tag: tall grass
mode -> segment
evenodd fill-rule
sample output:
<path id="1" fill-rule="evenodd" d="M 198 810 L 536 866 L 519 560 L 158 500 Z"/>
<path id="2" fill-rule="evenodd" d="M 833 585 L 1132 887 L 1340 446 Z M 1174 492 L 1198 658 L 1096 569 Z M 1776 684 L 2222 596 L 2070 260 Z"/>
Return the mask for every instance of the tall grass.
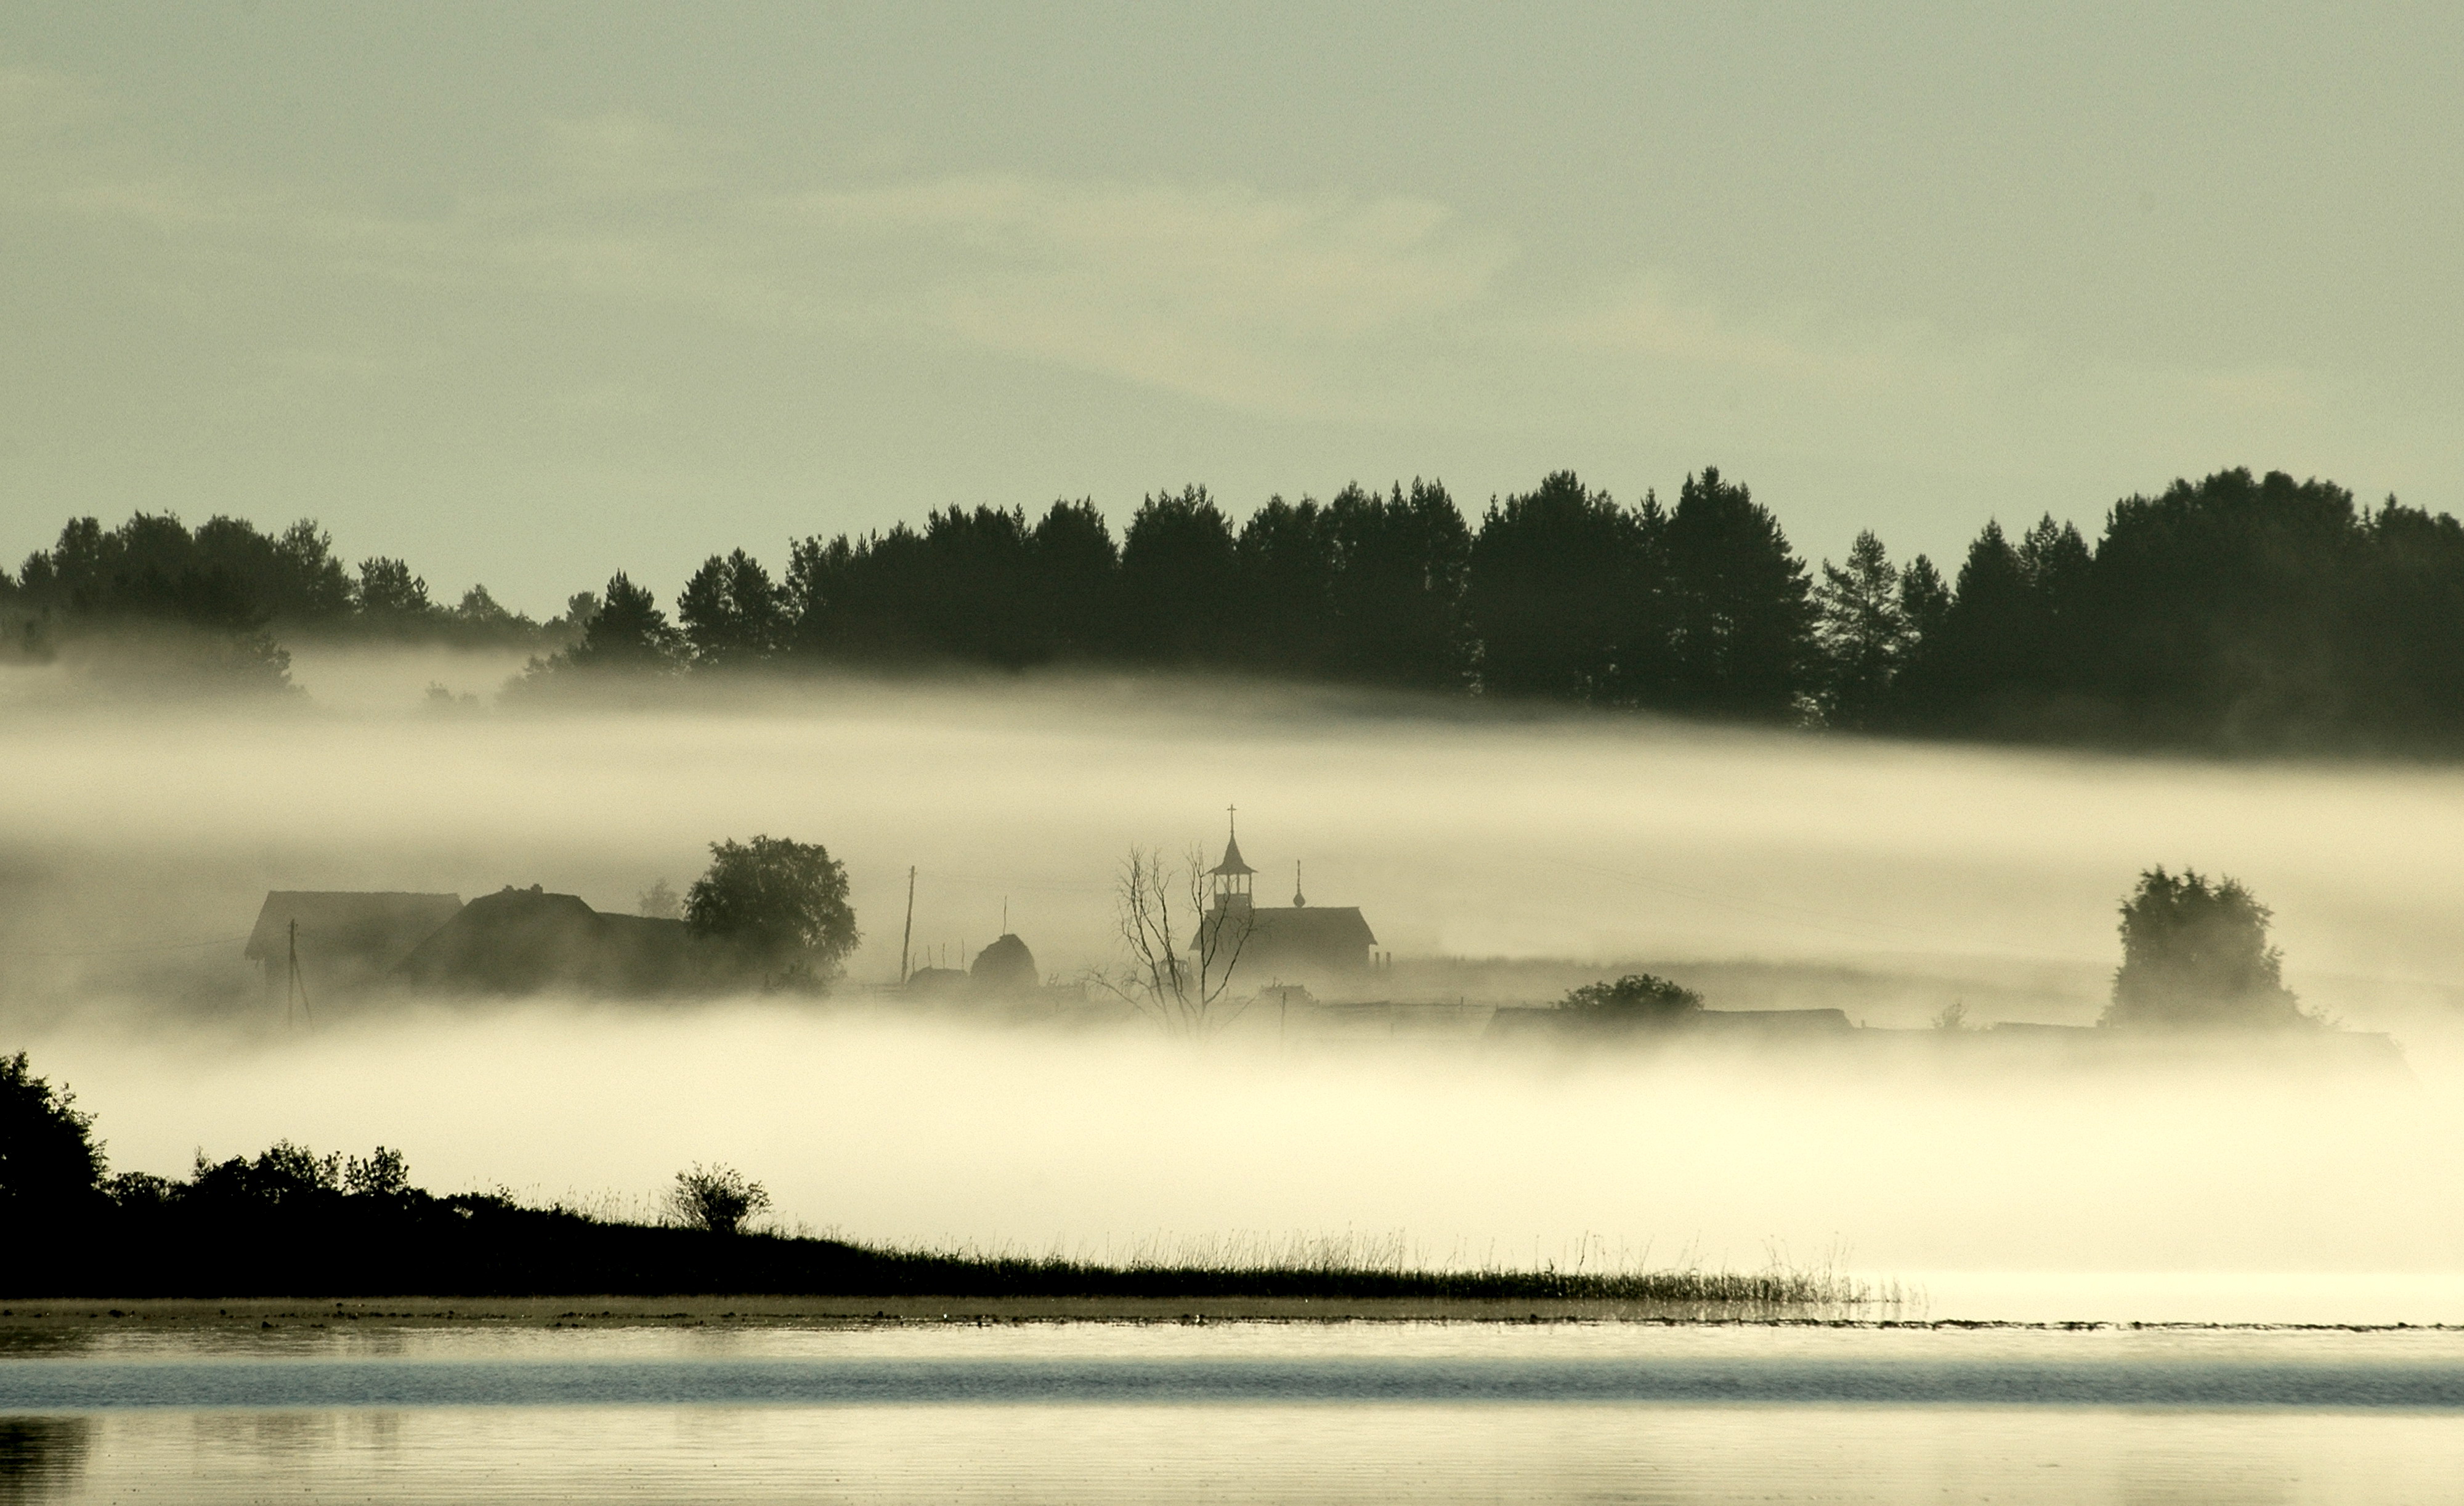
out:
<path id="1" fill-rule="evenodd" d="M 1778 1246 L 1766 1247 L 1761 1264 L 1747 1268 L 1708 1262 L 1694 1249 L 1656 1265 L 1650 1251 L 1590 1235 L 1551 1254 L 1535 1246 L 1520 1257 L 1494 1245 L 1432 1252 L 1399 1230 L 1326 1232 L 1241 1230 L 1186 1235 L 1157 1233 L 1059 1243 L 1040 1251 L 1016 1243 L 959 1238 L 937 1244 L 869 1244 L 776 1223 L 750 1226 L 737 1251 L 755 1258 L 787 1257 L 783 1277 L 840 1283 L 847 1290 L 1028 1296 L 1384 1299 L 1640 1304 L 1691 1316 L 1801 1316 L 1810 1312 L 1901 1307 L 1914 1298 L 1897 1284 L 1853 1274 L 1837 1247 L 1803 1260 Z M 501 1187 L 496 1194 L 523 1207 L 613 1229 L 673 1226 L 658 1200 L 615 1192 L 524 1195 Z"/>
<path id="2" fill-rule="evenodd" d="M 1709 1265 L 1691 1251 L 1669 1265 L 1653 1266 L 1647 1255 L 1590 1235 L 1572 1251 L 1519 1263 L 1502 1258 L 1494 1246 L 1474 1259 L 1460 1248 L 1436 1260 L 1400 1231 L 1375 1233 L 1353 1230 L 1341 1233 L 1239 1231 L 1177 1237 L 1161 1235 L 1033 1252 L 1015 1245 L 962 1241 L 936 1247 L 878 1247 L 878 1253 L 895 1260 L 969 1266 L 1028 1278 L 1037 1286 L 1170 1288 L 1190 1295 L 1412 1297 L 1670 1304 L 1732 1308 L 1837 1308 L 1903 1305 L 1909 1296 L 1895 1282 L 1870 1280 L 1847 1271 L 1837 1250 L 1799 1261 L 1774 1246 L 1752 1270 Z"/>

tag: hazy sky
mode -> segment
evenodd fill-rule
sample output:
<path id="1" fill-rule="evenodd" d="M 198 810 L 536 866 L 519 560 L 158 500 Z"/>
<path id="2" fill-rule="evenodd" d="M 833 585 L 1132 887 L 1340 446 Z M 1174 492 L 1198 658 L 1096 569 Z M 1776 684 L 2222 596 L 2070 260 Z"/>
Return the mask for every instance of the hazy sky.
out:
<path id="1" fill-rule="evenodd" d="M 1627 498 L 1709 461 L 1749 483 L 1813 556 L 1872 524 L 1898 549 L 1955 553 L 1987 516 L 2096 519 L 2116 496 L 2229 464 L 2282 468 L 2445 510 L 2464 507 L 2464 288 L 2455 253 L 2464 219 L 2464 12 L 2452 8 L 1647 6 L 1551 7 L 104 6 L 14 3 L 0 27 L 0 554 L 17 559 L 76 512 L 319 517 L 347 555 L 404 554 L 449 598 L 475 579 L 536 611 L 623 565 L 670 595 L 701 555 L 741 543 L 778 563 L 789 536 L 882 525 L 942 505 L 1090 495 L 1120 522 L 1145 490 L 1200 480 L 1231 505 L 1430 474 L 1470 507 L 1564 466 Z"/>

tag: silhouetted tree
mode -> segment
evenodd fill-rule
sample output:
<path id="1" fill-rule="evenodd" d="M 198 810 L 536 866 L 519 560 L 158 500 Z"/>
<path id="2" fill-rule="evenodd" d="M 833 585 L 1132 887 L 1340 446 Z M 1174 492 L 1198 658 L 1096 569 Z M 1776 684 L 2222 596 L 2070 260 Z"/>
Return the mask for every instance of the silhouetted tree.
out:
<path id="1" fill-rule="evenodd" d="M 1470 545 L 1464 605 L 1479 649 L 1477 679 L 1485 692 L 1608 703 L 1621 698 L 1661 657 L 1665 586 L 1661 569 L 1662 515 L 1649 498 L 1641 509 L 1623 509 L 1607 493 L 1591 491 L 1570 471 L 1546 476 L 1538 490 L 1491 503 Z"/>
<path id="2" fill-rule="evenodd" d="M 1938 627 L 1921 638 L 1903 680 L 1901 705 L 1912 720 L 1926 725 L 1975 730 L 1994 723 L 2006 699 L 2034 684 L 2039 654 L 2039 614 L 2027 573 L 1998 522 L 1990 520 L 1968 552 L 1947 606 L 1941 609 Z"/>
<path id="3" fill-rule="evenodd" d="M 942 656 L 946 651 L 932 609 L 940 596 L 931 553 L 922 535 L 901 522 L 885 533 L 853 539 L 844 534 L 825 543 L 816 536 L 794 544 L 785 583 L 795 647 L 803 653 L 839 662 L 888 664 L 912 663 Z"/>
<path id="4" fill-rule="evenodd" d="M 1952 602 L 1950 589 L 1927 556 L 1919 553 L 1901 573 L 1899 608 L 1905 633 L 1906 656 L 1913 657 L 1939 636 Z"/>
<path id="5" fill-rule="evenodd" d="M 104 1161 L 101 1149 L 91 1138 L 92 1117 L 75 1109 L 73 1094 L 33 1074 L 26 1052 L 0 1057 L 0 1227 L 9 1229 L 12 1239 L 40 1237 L 40 1232 L 91 1213 L 99 1202 Z"/>
<path id="6" fill-rule="evenodd" d="M 182 1196 L 207 1202 L 291 1207 L 342 1196 L 343 1159 L 338 1152 L 321 1155 L 284 1138 L 253 1159 L 236 1157 L 218 1163 L 209 1162 L 200 1150 L 188 1185 Z"/>
<path id="7" fill-rule="evenodd" d="M 1123 541 L 1118 593 L 1122 651 L 1132 657 L 1166 664 L 1219 662 L 1230 656 L 1244 607 L 1237 597 L 1236 543 L 1230 524 L 1204 487 L 1191 485 L 1178 494 L 1158 493 L 1146 498 L 1133 519 Z"/>
<path id="8" fill-rule="evenodd" d="M 402 628 L 424 625 L 435 609 L 429 599 L 425 580 L 414 575 L 404 561 L 386 557 L 371 557 L 361 563 L 355 594 L 361 616 L 373 626 Z"/>
<path id="9" fill-rule="evenodd" d="M 246 521 L 217 515 L 195 531 L 195 548 L 200 563 L 229 572 L 267 620 L 286 628 L 323 629 L 341 625 L 353 610 L 353 586 L 341 562 L 332 555 L 330 538 L 311 520 L 300 519 L 275 537 L 266 537 Z"/>
<path id="10" fill-rule="evenodd" d="M 2369 718 L 2348 693 L 2365 681 L 2356 675 L 2383 647 L 2355 640 L 2348 619 L 2369 540 L 2348 493 L 2330 484 L 2234 470 L 2174 485 L 2156 498 L 2132 497 L 2115 504 L 2095 558 L 2093 618 L 2080 634 L 2097 655 L 2084 686 L 2145 734 L 2217 738 L 2229 742 L 2266 742 Z"/>
<path id="11" fill-rule="evenodd" d="M 1239 606 L 1232 635 L 1243 660 L 1265 673 L 1309 675 L 1323 672 L 1330 660 L 1332 598 L 1338 561 L 1327 515 L 1312 498 L 1290 504 L 1278 495 L 1251 515 L 1239 533 L 1235 549 L 1235 589 Z"/>
<path id="12" fill-rule="evenodd" d="M 838 976 L 843 960 L 860 940 L 845 870 L 822 846 L 763 835 L 743 843 L 732 840 L 712 844 L 713 862 L 685 897 L 685 919 L 695 934 L 731 941 L 750 961 L 768 968 L 801 965 L 824 987 Z"/>
<path id="13" fill-rule="evenodd" d="M 1810 582 L 1773 515 L 1751 499 L 1747 488 L 1724 480 L 1716 469 L 1687 478 L 1665 529 L 1667 568 L 1676 588 L 1670 652 L 1673 704 L 1694 709 L 1770 720 L 1794 715 L 1799 696 L 1812 688 Z"/>
<path id="14" fill-rule="evenodd" d="M 2097 542 L 2048 516 L 2013 535 L 1990 522 L 1965 554 L 1952 587 L 1920 556 L 1888 587 L 1888 557 L 1862 543 L 1811 593 L 1775 519 L 1712 470 L 1688 478 L 1673 512 L 1650 496 L 1628 509 L 1564 472 L 1490 505 L 1474 532 L 1439 484 L 1343 489 L 1330 504 L 1271 499 L 1237 528 L 1200 487 L 1147 498 L 1120 549 L 1091 502 L 1056 502 L 1031 529 L 1022 510 L 950 508 L 882 533 L 799 541 L 776 587 L 775 649 L 760 651 L 764 571 L 741 553 L 703 566 L 679 603 L 681 640 L 649 604 L 579 597 L 542 630 L 475 587 L 441 610 L 405 561 L 372 557 L 353 582 L 312 520 L 272 536 L 222 516 L 190 532 L 174 515 L 137 513 L 114 529 L 79 517 L 0 583 L 0 638 L 18 658 L 74 651 L 99 669 L 106 640 L 139 647 L 121 658 L 165 681 L 285 685 L 287 658 L 273 634 L 341 630 L 580 650 L 594 622 L 601 640 L 569 663 L 670 663 L 689 641 L 696 662 L 734 662 L 767 652 L 869 666 L 1124 659 L 1161 665 L 1240 663 L 1265 673 L 1772 719 L 1816 704 L 1835 724 L 1939 733 L 2260 748 L 2313 745 L 2455 747 L 2464 741 L 2464 524 L 2395 502 L 2369 513 L 2333 484 L 2234 469 L 2116 502 Z"/>
<path id="15" fill-rule="evenodd" d="M 2309 1023 L 2280 980 L 2281 956 L 2267 939 L 2271 912 L 2230 876 L 2212 884 L 2191 870 L 2174 877 L 2159 867 L 2145 872 L 2120 910 L 2123 956 L 2101 1024 L 2120 1026 L 2217 1027 L 2289 1026 Z"/>
<path id="16" fill-rule="evenodd" d="M 695 665 L 704 668 L 740 667 L 765 661 L 781 651 L 788 634 L 785 599 L 762 565 L 739 547 L 725 559 L 713 554 L 689 581 L 679 596 L 677 621 Z"/>
<path id="17" fill-rule="evenodd" d="M 603 602 L 584 627 L 580 642 L 546 663 L 559 668 L 583 672 L 672 670 L 684 650 L 681 636 L 668 620 L 649 589 L 635 587 L 621 570 L 608 581 Z"/>
<path id="18" fill-rule="evenodd" d="M 402 1197 L 411 1191 L 407 1158 L 401 1151 L 379 1145 L 365 1158 L 355 1156 L 344 1158 L 340 1184 L 346 1196 L 390 1198 Z"/>
<path id="19" fill-rule="evenodd" d="M 937 656 L 962 662 L 1018 668 L 1040 659 L 1045 652 L 1030 615 L 1033 588 L 1030 538 L 1023 510 L 979 506 L 968 512 L 955 506 L 930 515 L 922 539 L 922 569 L 918 581 L 924 611 L 919 627 Z"/>
<path id="20" fill-rule="evenodd" d="M 2393 498 L 2365 521 L 2366 554 L 2345 592 L 2344 648 L 2338 659 L 2353 713 L 2362 714 L 2401 740 L 2453 742 L 2464 729 L 2464 525 L 2452 516 L 2403 506 Z"/>
<path id="21" fill-rule="evenodd" d="M 1912 638 L 1899 569 L 1890 563 L 1881 540 L 1869 530 L 1859 533 L 1852 544 L 1845 568 L 1823 562 L 1823 584 L 1815 589 L 1815 641 L 1823 658 L 1822 698 L 1826 719 L 1835 724 L 1855 727 L 1870 726 L 1883 711 Z"/>
<path id="22" fill-rule="evenodd" d="M 1031 538 L 1030 619 L 1039 631 L 1041 654 L 1048 658 L 1092 658 L 1116 651 L 1119 552 L 1104 517 L 1089 500 L 1056 500 L 1037 524 Z"/>
<path id="23" fill-rule="evenodd" d="M 1398 482 L 1387 498 L 1349 485 L 1327 506 L 1322 526 L 1332 546 L 1333 572 L 1329 590 L 1330 625 L 1324 661 L 1332 674 L 1353 680 L 1431 690 L 1460 690 L 1469 674 L 1470 635 L 1463 613 L 1471 552 L 1471 531 L 1442 484 L 1416 479 L 1407 495 Z"/>

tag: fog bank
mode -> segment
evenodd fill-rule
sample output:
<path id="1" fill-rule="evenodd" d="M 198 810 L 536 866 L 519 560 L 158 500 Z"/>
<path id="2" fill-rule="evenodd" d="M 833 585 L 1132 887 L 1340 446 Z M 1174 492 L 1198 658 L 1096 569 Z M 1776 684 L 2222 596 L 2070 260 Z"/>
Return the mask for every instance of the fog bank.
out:
<path id="1" fill-rule="evenodd" d="M 2446 1272 L 2464 1265 L 2464 1114 L 2452 1043 L 2464 964 L 2464 774 L 2437 767 L 2204 764 L 1886 744 L 1186 681 L 1037 680 L 741 688 L 679 703 L 426 711 L 422 684 L 482 690 L 504 664 L 446 658 L 303 664 L 304 705 L 165 712 L 14 702 L 0 738 L 0 1046 L 24 1045 L 98 1113 L 117 1167 L 167 1172 L 289 1136 L 330 1148 L 400 1145 L 424 1185 L 646 1199 L 687 1161 L 730 1160 L 771 1185 L 784 1218 L 874 1241 L 966 1241 L 1115 1254 L 1155 1237 L 1400 1231 L 1425 1260 L 1815 1256 L 1837 1247 L 1864 1270 Z M 2275 909 L 2287 980 L 2308 1005 L 2405 1041 L 2414 1081 L 2364 1087 L 2231 1074 L 2156 1081 L 1870 1076 L 1792 1061 L 1550 1066 L 1460 1041 L 1283 1051 L 1256 1032 L 1202 1054 L 1137 1032 L 1063 1031 L 898 1014 L 860 988 L 894 976 L 908 868 L 917 870 L 917 951 L 960 960 L 1010 923 L 1057 979 L 1111 960 L 1110 876 L 1131 844 L 1217 850 L 1237 803 L 1243 848 L 1279 903 L 1298 860 L 1313 903 L 1360 905 L 1398 967 L 1377 985 L 1396 997 L 1533 998 L 1612 966 L 1664 967 L 1727 1007 L 1836 1006 L 1875 1025 L 1920 1026 L 1951 998 L 1979 1019 L 2093 1020 L 2117 956 L 2114 906 L 2140 868 L 2159 862 L 2235 875 Z M 690 883 L 713 840 L 763 832 L 823 842 L 847 864 L 865 938 L 839 1004 L 770 998 L 669 1008 L 563 1000 L 435 1008 L 327 1001 L 316 1031 L 287 1031 L 236 952 L 267 889 L 378 888 L 477 893 L 534 882 L 623 912 L 653 878 Z"/>

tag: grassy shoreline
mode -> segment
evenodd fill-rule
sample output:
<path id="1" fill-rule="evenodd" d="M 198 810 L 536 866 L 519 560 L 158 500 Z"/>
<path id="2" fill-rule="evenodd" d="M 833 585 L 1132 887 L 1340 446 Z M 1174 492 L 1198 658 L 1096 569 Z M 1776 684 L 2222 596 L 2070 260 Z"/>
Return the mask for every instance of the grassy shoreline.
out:
<path id="1" fill-rule="evenodd" d="M 402 1296 L 338 1300 L 307 1297 L 187 1298 L 55 1298 L 0 1305 L 0 1355 L 103 1334 L 225 1334 L 236 1339 L 358 1331 L 611 1330 L 653 1328 L 816 1332 L 913 1326 L 944 1327 L 1091 1324 L 1124 1325 L 1462 1323 L 1504 1326 L 1538 1323 L 1915 1331 L 2104 1332 L 2123 1331 L 2376 1333 L 2464 1331 L 2464 1325 L 2430 1323 L 2318 1323 L 1937 1319 L 1884 1311 L 1754 1310 L 1712 1304 L 1485 1299 L 1251 1297 L 1158 1298 L 899 1296 L 873 1297 L 565 1295 L 506 1298 Z"/>

